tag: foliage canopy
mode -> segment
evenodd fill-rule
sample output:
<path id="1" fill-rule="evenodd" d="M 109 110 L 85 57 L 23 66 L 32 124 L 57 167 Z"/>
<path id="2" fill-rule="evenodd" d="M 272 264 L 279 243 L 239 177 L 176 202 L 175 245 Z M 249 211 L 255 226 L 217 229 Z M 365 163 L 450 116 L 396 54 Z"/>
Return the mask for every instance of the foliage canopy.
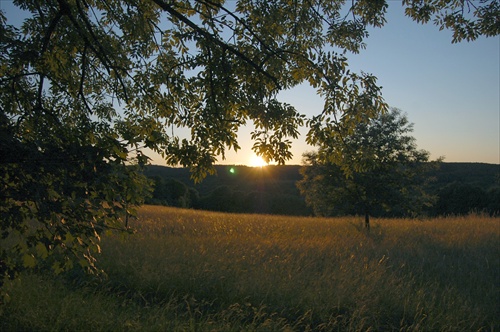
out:
<path id="1" fill-rule="evenodd" d="M 352 128 L 365 116 L 373 117 L 386 108 L 374 75 L 350 73 L 345 51 L 360 52 L 369 26 L 382 27 L 388 1 L 258 0 L 223 1 L 219 0 L 13 0 L 20 12 L 13 15 L 0 11 L 0 168 L 2 247 L 0 254 L 0 273 L 7 278 L 23 267 L 31 267 L 60 249 L 65 255 L 64 264 L 54 262 L 55 271 L 71 266 L 74 260 L 91 269 L 100 232 L 111 227 L 135 205 L 142 202 L 145 179 L 127 164 L 146 164 L 148 159 L 142 151 L 149 148 L 161 154 L 169 164 L 191 166 L 196 180 L 213 171 L 213 163 L 228 149 L 239 149 L 236 133 L 240 126 L 253 122 L 254 151 L 268 159 L 283 163 L 290 158 L 290 139 L 298 136 L 297 128 L 306 120 L 293 106 L 277 101 L 278 92 L 308 81 L 325 98 L 325 105 L 319 116 L 307 121 L 311 129 L 307 140 L 318 145 L 324 133 L 340 126 Z M 434 14 L 440 26 L 453 29 L 457 39 L 475 39 L 479 35 L 498 35 L 498 1 L 485 1 L 476 6 L 472 1 L 430 3 L 404 0 L 408 15 L 426 23 Z M 468 7 L 474 9 L 471 18 L 466 16 Z M 180 128 L 189 128 L 186 136 Z"/>

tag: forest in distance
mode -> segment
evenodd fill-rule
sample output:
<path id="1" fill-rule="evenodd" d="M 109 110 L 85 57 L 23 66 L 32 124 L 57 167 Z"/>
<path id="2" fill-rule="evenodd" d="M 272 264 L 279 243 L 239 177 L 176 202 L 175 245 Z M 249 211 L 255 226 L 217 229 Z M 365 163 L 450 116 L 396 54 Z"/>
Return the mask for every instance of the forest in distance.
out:
<path id="1" fill-rule="evenodd" d="M 146 168 L 145 173 L 153 182 L 154 188 L 151 197 L 146 200 L 147 204 L 163 205 L 226 212 L 275 214 L 304 216 L 312 215 L 313 211 L 307 205 L 296 184 L 302 177 L 299 171 L 302 166 L 295 165 L 255 167 L 228 165 L 216 165 L 216 175 L 209 176 L 202 182 L 196 183 L 191 179 L 189 169 L 151 165 Z M 428 176 L 434 179 L 427 190 L 438 197 L 436 203 L 423 212 L 428 216 L 453 215 L 464 215 L 473 212 L 480 212 L 495 216 L 500 215 L 500 165 L 481 163 L 457 163 L 443 162 L 437 170 L 432 171 Z M 380 214 L 375 217 L 387 217 L 392 215 Z"/>

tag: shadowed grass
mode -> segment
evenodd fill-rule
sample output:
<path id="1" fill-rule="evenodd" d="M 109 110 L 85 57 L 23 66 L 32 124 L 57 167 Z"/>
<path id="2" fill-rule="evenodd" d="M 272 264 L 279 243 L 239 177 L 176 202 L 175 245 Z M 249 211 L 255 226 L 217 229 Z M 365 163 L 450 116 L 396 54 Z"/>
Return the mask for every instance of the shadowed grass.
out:
<path id="1" fill-rule="evenodd" d="M 225 331 L 312 330 L 363 330 L 462 331 L 495 330 L 499 328 L 500 269 L 499 254 L 500 220 L 481 216 L 434 219 L 428 221 L 384 219 L 374 220 L 371 233 L 366 234 L 356 218 L 337 218 L 331 219 L 227 214 L 148 206 L 141 209 L 139 219 L 134 223 L 139 232 L 131 236 L 109 235 L 102 240 L 103 253 L 98 260 L 109 276 L 104 282 L 98 282 L 85 278 L 78 283 L 51 279 L 46 276 L 25 276 L 22 284 L 12 290 L 13 301 L 3 309 L 1 329 L 56 330 L 69 330 L 75 327 L 88 330 L 221 330 Z"/>

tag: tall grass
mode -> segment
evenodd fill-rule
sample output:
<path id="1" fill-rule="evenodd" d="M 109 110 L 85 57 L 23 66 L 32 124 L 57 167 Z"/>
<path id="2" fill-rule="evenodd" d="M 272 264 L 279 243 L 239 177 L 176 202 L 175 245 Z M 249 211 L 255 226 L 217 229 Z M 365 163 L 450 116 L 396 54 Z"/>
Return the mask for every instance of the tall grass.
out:
<path id="1" fill-rule="evenodd" d="M 304 330 L 333 331 L 399 330 L 410 331 L 465 331 L 496 330 L 500 329 L 500 220 L 479 215 L 426 220 L 374 219 L 371 233 L 365 233 L 358 218 L 339 218 L 329 219 L 216 213 L 148 206 L 141 209 L 139 219 L 134 222 L 138 232 L 132 236 L 115 234 L 103 237 L 100 264 L 107 274 L 105 281 L 93 281 L 85 277 L 71 280 L 53 279 L 45 275 L 27 275 L 12 291 L 13 301 L 3 308 L 1 329 L 56 330 L 84 329 L 93 330 L 141 330 L 300 331 Z"/>

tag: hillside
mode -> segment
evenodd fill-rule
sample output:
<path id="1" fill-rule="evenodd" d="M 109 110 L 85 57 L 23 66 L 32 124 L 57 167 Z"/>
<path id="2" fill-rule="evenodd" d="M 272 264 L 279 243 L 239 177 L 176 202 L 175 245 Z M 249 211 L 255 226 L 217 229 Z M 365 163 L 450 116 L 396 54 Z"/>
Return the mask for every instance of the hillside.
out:
<path id="1" fill-rule="evenodd" d="M 461 183 L 479 187 L 485 190 L 488 190 L 500 186 L 500 164 L 472 163 L 442 163 L 439 170 L 435 174 L 437 180 L 434 184 L 439 187 L 445 186 L 452 183 Z"/>
<path id="2" fill-rule="evenodd" d="M 147 176 L 155 178 L 157 182 L 161 179 L 176 179 L 165 185 L 178 186 L 175 182 L 180 182 L 186 186 L 195 189 L 196 194 L 185 192 L 179 195 L 189 195 L 181 200 L 170 199 L 170 205 L 219 211 L 298 215 L 311 215 L 311 211 L 306 205 L 304 200 L 295 184 L 300 179 L 299 166 L 269 166 L 261 168 L 257 167 L 216 165 L 217 174 L 206 178 L 200 183 L 195 184 L 190 178 L 189 170 L 185 168 L 173 168 L 157 166 L 149 166 L 146 171 Z M 187 206 L 183 203 L 187 201 L 191 203 Z"/>
<path id="3" fill-rule="evenodd" d="M 196 184 L 190 179 L 189 169 L 152 165 L 147 167 L 145 175 L 158 179 L 170 179 L 179 185 L 179 181 L 187 188 L 195 189 L 190 193 L 183 191 L 178 195 L 185 195 L 180 204 L 172 198 L 167 205 L 198 208 L 216 211 L 300 215 L 312 215 L 311 211 L 306 205 L 304 200 L 296 186 L 296 182 L 302 178 L 299 171 L 302 166 L 295 165 L 256 167 L 220 165 L 216 166 L 216 175 L 209 176 L 200 183 Z M 442 163 L 440 169 L 429 175 L 436 179 L 429 191 L 443 198 L 439 203 L 439 208 L 434 211 L 429 211 L 430 214 L 442 214 L 467 213 L 471 210 L 496 210 L 497 206 L 491 196 L 500 193 L 500 164 L 470 163 Z"/>
<path id="4" fill-rule="evenodd" d="M 155 165 L 147 166 L 146 175 L 151 176 L 158 176 L 166 178 L 173 178 L 181 182 L 190 187 L 194 188 L 202 195 L 209 193 L 214 189 L 221 186 L 227 186 L 236 187 L 242 190 L 246 189 L 250 190 L 259 189 L 264 189 L 270 187 L 282 187 L 283 185 L 288 189 L 295 188 L 295 182 L 301 179 L 299 171 L 301 166 L 295 165 L 256 167 L 220 165 L 215 166 L 217 174 L 206 177 L 201 183 L 195 184 L 190 177 L 190 173 L 188 168 L 175 168 Z"/>
<path id="5" fill-rule="evenodd" d="M 264 181 L 268 183 L 275 182 L 296 182 L 302 178 L 298 171 L 302 166 L 298 165 L 268 166 L 263 168 L 255 167 L 219 165 L 215 166 L 218 174 L 209 176 L 199 184 L 195 184 L 190 178 L 189 168 L 177 168 L 155 165 L 151 165 L 147 167 L 146 174 L 149 176 L 159 176 L 169 178 L 174 178 L 189 186 L 196 188 L 201 194 L 206 193 L 218 186 L 223 185 L 237 185 L 242 187 L 251 186 L 256 186 L 251 181 Z M 449 163 L 443 162 L 434 175 L 437 179 L 435 186 L 444 186 L 451 183 L 456 182 L 478 186 L 484 189 L 489 189 L 500 186 L 500 164 L 472 163 Z M 235 173 L 230 172 L 231 169 L 235 169 Z"/>

